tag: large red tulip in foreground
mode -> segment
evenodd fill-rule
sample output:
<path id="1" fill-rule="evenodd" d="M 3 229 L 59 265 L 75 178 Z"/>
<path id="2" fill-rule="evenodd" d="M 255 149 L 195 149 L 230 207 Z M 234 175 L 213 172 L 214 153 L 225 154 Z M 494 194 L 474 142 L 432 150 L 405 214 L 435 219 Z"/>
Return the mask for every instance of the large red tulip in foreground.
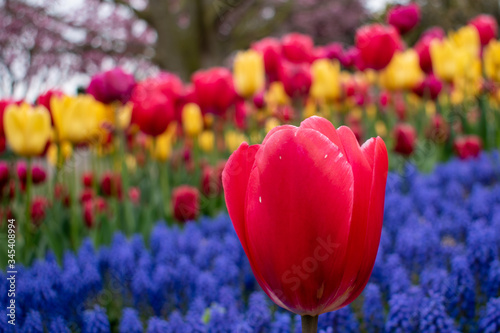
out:
<path id="1" fill-rule="evenodd" d="M 372 138 L 360 147 L 352 131 L 347 127 L 340 127 L 337 131 L 328 120 L 318 117 L 307 118 L 298 128 L 288 125 L 277 127 L 268 134 L 261 145 L 250 146 L 244 142 L 231 156 L 223 172 L 223 183 L 227 207 L 234 226 L 259 284 L 271 299 L 280 306 L 303 317 L 303 321 L 314 322 L 319 314 L 339 309 L 351 303 L 363 290 L 371 274 L 379 245 L 382 225 L 386 181 L 388 170 L 388 157 L 386 147 L 381 138 Z"/>

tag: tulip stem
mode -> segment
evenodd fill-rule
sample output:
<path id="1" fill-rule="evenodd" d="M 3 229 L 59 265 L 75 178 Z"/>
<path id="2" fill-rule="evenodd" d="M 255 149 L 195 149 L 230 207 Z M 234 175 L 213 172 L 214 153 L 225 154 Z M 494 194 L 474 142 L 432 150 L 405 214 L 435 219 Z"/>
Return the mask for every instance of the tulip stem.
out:
<path id="1" fill-rule="evenodd" d="M 302 333 L 315 333 L 317 332 L 318 324 L 318 316 L 303 315 L 301 318 L 302 318 Z"/>
<path id="2" fill-rule="evenodd" d="M 26 196 L 25 209 L 26 227 L 24 231 L 26 233 L 23 235 L 25 242 L 25 246 L 24 250 L 26 254 L 25 259 L 27 264 L 30 259 L 30 247 L 32 246 L 31 241 L 32 226 L 31 215 L 31 201 L 32 179 L 32 168 L 31 157 L 28 157 L 27 161 L 26 176 L 27 174 L 26 183 L 26 188 L 25 186 Z"/>

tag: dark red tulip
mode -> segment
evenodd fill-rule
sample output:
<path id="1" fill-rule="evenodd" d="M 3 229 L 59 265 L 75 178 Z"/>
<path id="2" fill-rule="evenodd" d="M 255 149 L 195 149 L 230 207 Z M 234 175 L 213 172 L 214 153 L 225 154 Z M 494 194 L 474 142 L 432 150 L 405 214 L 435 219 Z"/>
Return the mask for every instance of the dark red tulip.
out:
<path id="1" fill-rule="evenodd" d="M 80 195 L 80 199 L 79 200 L 81 204 L 82 204 L 93 199 L 94 195 L 94 192 L 92 188 L 86 188 L 84 189 L 83 189 Z"/>
<path id="2" fill-rule="evenodd" d="M 87 188 L 91 188 L 93 185 L 94 177 L 92 172 L 87 172 L 82 175 L 82 182 L 83 186 Z"/>
<path id="3" fill-rule="evenodd" d="M 231 156 L 223 172 L 223 181 L 226 202 L 231 219 L 258 282 L 267 295 L 278 305 L 297 314 L 313 316 L 338 309 L 352 302 L 363 290 L 371 274 L 379 244 L 382 226 L 388 159 L 384 142 L 379 138 L 372 138 L 360 148 L 352 131 L 345 126 L 336 130 L 328 120 L 318 117 L 311 117 L 302 122 L 299 128 L 288 125 L 277 127 L 269 132 L 261 145 L 249 146 L 245 143 Z"/>
<path id="4" fill-rule="evenodd" d="M 417 53 L 419 57 L 419 63 L 422 70 L 427 73 L 431 73 L 433 69 L 432 65 L 432 61 L 430 53 L 430 47 L 431 43 L 435 38 L 431 36 L 424 36 L 415 44 L 414 49 Z"/>
<path id="5" fill-rule="evenodd" d="M 46 178 L 46 173 L 42 166 L 38 165 L 36 165 L 31 168 L 32 176 L 31 174 L 32 179 L 32 183 L 36 185 L 40 184 L 44 182 Z M 17 165 L 17 174 L 19 179 L 23 186 L 25 186 L 27 181 L 27 167 L 26 163 L 20 161 Z"/>
<path id="6" fill-rule="evenodd" d="M 252 49 L 257 51 L 261 53 L 263 57 L 265 69 L 267 75 L 271 81 L 275 81 L 277 79 L 279 68 L 281 61 L 282 46 L 279 40 L 274 38 L 269 37 L 261 40 L 252 44 Z"/>
<path id="7" fill-rule="evenodd" d="M 130 189 L 129 187 L 129 194 L 128 192 L 129 199 L 133 204 L 138 205 L 140 202 L 141 193 L 139 188 L 135 187 L 131 187 Z"/>
<path id="8" fill-rule="evenodd" d="M 356 46 L 359 51 L 360 59 L 366 68 L 380 70 L 384 68 L 388 65 L 396 51 L 402 48 L 402 43 L 399 35 L 395 28 L 391 26 L 386 26 L 379 24 L 373 24 L 364 26 L 358 29 L 356 33 Z"/>
<path id="9" fill-rule="evenodd" d="M 413 89 L 414 93 L 419 96 L 428 98 L 432 100 L 436 100 L 441 92 L 443 85 L 441 81 L 434 75 L 430 74 L 430 75 L 426 76 L 422 82 Z"/>
<path id="10" fill-rule="evenodd" d="M 134 76 L 124 71 L 120 68 L 114 68 L 114 69 L 97 74 L 93 76 L 87 89 L 87 93 L 93 96 L 98 101 L 107 104 L 117 101 L 125 104 L 130 98 L 135 85 L 135 81 Z"/>
<path id="11" fill-rule="evenodd" d="M 196 96 L 200 107 L 204 113 L 212 113 L 218 115 L 224 115 L 226 111 L 236 100 L 237 95 L 233 83 L 233 78 L 231 72 L 225 68 L 213 68 L 208 70 L 196 72 L 192 77 L 192 81 L 194 85 Z"/>
<path id="12" fill-rule="evenodd" d="M 3 187 L 8 184 L 10 177 L 9 165 L 5 162 L 4 161 L 0 161 L 0 191 L 2 191 Z"/>
<path id="13" fill-rule="evenodd" d="M 314 42 L 310 36 L 297 33 L 291 33 L 284 36 L 281 41 L 282 49 L 282 54 L 287 61 L 294 63 L 309 63 L 313 60 L 313 56 Z"/>
<path id="14" fill-rule="evenodd" d="M 449 137 L 449 126 L 447 122 L 440 114 L 435 114 L 430 120 L 428 128 L 426 133 L 426 137 L 430 140 L 437 143 L 444 143 Z"/>
<path id="15" fill-rule="evenodd" d="M 94 203 L 90 200 L 83 203 L 83 212 L 84 222 L 87 227 L 87 228 L 91 229 L 95 224 L 95 220 Z"/>
<path id="16" fill-rule="evenodd" d="M 309 92 L 310 88 L 312 84 L 312 77 L 309 64 L 295 64 L 285 61 L 283 61 L 280 67 L 279 78 L 282 83 L 287 94 L 291 97 L 300 97 L 307 96 Z"/>
<path id="17" fill-rule="evenodd" d="M 6 138 L 2 136 L 0 136 L 0 154 L 5 151 L 6 147 Z"/>
<path id="18" fill-rule="evenodd" d="M 40 226 L 40 225 L 43 221 L 45 218 L 46 209 L 48 205 L 48 202 L 46 198 L 42 197 L 38 197 L 34 198 L 31 204 L 31 208 L 30 210 L 32 223 L 36 226 Z"/>
<path id="19" fill-rule="evenodd" d="M 175 219 L 181 222 L 185 222 L 187 221 L 196 219 L 199 214 L 200 207 L 199 206 L 199 191 L 195 188 L 187 185 L 183 185 L 178 187 L 173 190 L 172 195 L 172 203 L 174 215 Z"/>
<path id="20" fill-rule="evenodd" d="M 480 39 L 482 45 L 484 46 L 488 44 L 492 39 L 496 39 L 498 30 L 498 25 L 496 19 L 491 15 L 485 14 L 481 14 L 472 19 L 469 24 L 473 26 L 477 29 Z"/>
<path id="21" fill-rule="evenodd" d="M 411 3 L 407 5 L 397 5 L 390 9 L 387 15 L 387 23 L 395 27 L 401 34 L 405 34 L 407 32 L 411 30 L 419 23 L 420 19 L 420 6 L 416 3 Z"/>
<path id="22" fill-rule="evenodd" d="M 245 102 L 244 100 L 241 100 L 236 103 L 235 108 L 235 116 L 234 118 L 236 127 L 240 129 L 246 129 L 247 123 L 247 116 L 249 115 L 250 111 L 249 107 L 248 106 Z"/>
<path id="23" fill-rule="evenodd" d="M 112 196 L 116 197 L 121 198 L 122 194 L 122 187 L 121 178 L 119 174 L 115 174 L 110 172 L 107 172 L 102 175 L 100 182 L 100 190 L 103 195 L 107 197 L 111 197 Z"/>
<path id="24" fill-rule="evenodd" d="M 394 139 L 395 143 L 394 147 L 394 151 L 404 156 L 408 156 L 412 154 L 414 150 L 416 142 L 417 137 L 415 129 L 411 124 L 400 123 L 395 126 L 394 131 Z"/>
<path id="25" fill-rule="evenodd" d="M 460 159 L 465 160 L 465 159 L 474 158 L 478 157 L 481 152 L 482 148 L 482 142 L 481 138 L 475 135 L 469 135 L 456 138 L 454 142 L 454 147 L 456 152 Z"/>
<path id="26" fill-rule="evenodd" d="M 132 94 L 131 102 L 133 103 L 133 109 L 131 122 L 137 124 L 141 131 L 148 135 L 155 137 L 163 133 L 171 122 L 175 120 L 175 103 L 178 97 L 177 93 L 171 86 L 176 84 L 172 82 L 171 75 L 164 74 L 164 75 L 148 79 L 137 84 Z"/>

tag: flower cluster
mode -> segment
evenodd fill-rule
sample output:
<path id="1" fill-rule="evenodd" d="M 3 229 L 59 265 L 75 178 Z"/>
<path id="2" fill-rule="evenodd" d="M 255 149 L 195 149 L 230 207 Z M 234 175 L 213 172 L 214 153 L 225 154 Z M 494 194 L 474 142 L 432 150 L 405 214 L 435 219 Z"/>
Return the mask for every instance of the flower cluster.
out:
<path id="1" fill-rule="evenodd" d="M 122 233 L 116 233 L 110 245 L 95 249 L 90 240 L 85 241 L 77 253 L 66 252 L 60 264 L 52 254 L 28 267 L 19 267 L 17 301 L 20 332 L 68 332 L 78 330 L 85 332 L 300 332 L 300 317 L 295 317 L 273 305 L 258 285 L 227 215 L 222 214 L 214 218 L 203 218 L 197 223 L 171 227 L 159 222 L 145 240 L 139 233 L 128 240 Z M 390 173 L 387 188 L 384 225 L 379 252 L 370 282 L 361 297 L 350 306 L 319 316 L 320 332 L 437 332 L 497 332 L 500 327 L 500 171 L 500 153 L 482 154 L 479 159 L 464 161 L 454 160 L 438 166 L 432 174 L 422 174 L 409 165 L 402 174 Z M 4 304 L 6 278 L 0 273 L 0 302 Z M 0 332 L 12 332 L 12 327 L 0 315 Z"/>

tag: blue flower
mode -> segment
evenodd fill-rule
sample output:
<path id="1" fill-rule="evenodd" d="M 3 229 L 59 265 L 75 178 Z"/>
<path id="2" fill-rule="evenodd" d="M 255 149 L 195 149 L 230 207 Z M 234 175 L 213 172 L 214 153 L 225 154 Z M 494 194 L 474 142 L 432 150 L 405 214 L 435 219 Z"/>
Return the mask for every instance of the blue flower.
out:
<path id="1" fill-rule="evenodd" d="M 359 332 L 359 324 L 349 305 L 338 310 L 320 315 L 318 321 L 318 328 L 323 329 L 327 329 L 332 328 L 334 332 L 341 332 L 352 333 Z"/>
<path id="2" fill-rule="evenodd" d="M 496 333 L 500 331 L 500 298 L 492 298 L 487 304 L 486 308 L 482 312 L 479 323 L 479 332 L 484 333 Z"/>
<path id="3" fill-rule="evenodd" d="M 269 307 L 267 301 L 267 296 L 260 292 L 255 292 L 250 295 L 249 302 L 248 310 L 246 314 L 246 319 L 249 325 L 257 332 L 268 329 L 270 325 L 271 319 L 271 315 Z"/>
<path id="4" fill-rule="evenodd" d="M 71 331 L 67 325 L 63 317 L 57 316 L 59 317 L 56 317 L 50 322 L 48 331 L 52 333 L 70 333 Z"/>
<path id="5" fill-rule="evenodd" d="M 488 298 L 492 298 L 499 297 L 500 295 L 500 260 L 496 260 L 491 263 L 491 265 L 489 271 L 487 283 L 485 284 L 486 292 Z"/>
<path id="6" fill-rule="evenodd" d="M 456 329 L 453 320 L 447 315 L 445 307 L 443 303 L 444 299 L 442 295 L 432 293 L 424 302 L 421 308 L 420 315 L 419 332 L 426 333 L 432 333 L 436 332 L 445 333 L 459 333 Z"/>
<path id="7" fill-rule="evenodd" d="M 469 268 L 466 258 L 463 256 L 456 256 L 452 262 L 452 269 L 448 281 L 448 287 L 445 296 L 448 311 L 453 318 L 459 319 L 460 323 L 460 328 L 463 329 L 469 325 L 471 325 L 475 315 L 476 300 L 475 283 L 473 276 Z"/>
<path id="8" fill-rule="evenodd" d="M 384 325 L 384 311 L 381 294 L 379 287 L 375 284 L 369 283 L 366 287 L 364 291 L 364 301 L 362 309 L 365 326 L 365 330 L 370 333 L 382 332 Z"/>
<path id="9" fill-rule="evenodd" d="M 172 332 L 170 328 L 170 326 L 167 321 L 164 320 L 157 317 L 151 317 L 148 322 L 147 333 L 170 333 Z"/>
<path id="10" fill-rule="evenodd" d="M 138 314 L 137 310 L 130 308 L 125 308 L 122 313 L 122 316 L 119 327 L 119 333 L 143 333 L 143 326 Z"/>
<path id="11" fill-rule="evenodd" d="M 385 326 L 385 333 L 400 332 L 412 332 L 416 331 L 418 324 L 418 311 L 414 308 L 414 304 L 410 297 L 404 293 L 396 294 L 392 296 L 389 302 L 389 311 L 387 319 Z"/>
<path id="12" fill-rule="evenodd" d="M 83 329 L 83 333 L 106 333 L 111 332 L 110 328 L 110 324 L 107 316 L 105 310 L 98 306 L 95 306 L 93 310 L 88 310 L 84 312 L 83 318 L 84 322 Z"/>
<path id="13" fill-rule="evenodd" d="M 21 330 L 19 331 L 22 333 L 42 333 L 44 332 L 44 328 L 42 320 L 42 318 L 39 312 L 32 310 L 27 314 L 27 315 Z"/>
<path id="14" fill-rule="evenodd" d="M 292 320 L 291 319 L 290 314 L 286 313 L 276 313 L 275 315 L 275 319 L 271 325 L 270 333 L 290 333 L 291 331 Z"/>

